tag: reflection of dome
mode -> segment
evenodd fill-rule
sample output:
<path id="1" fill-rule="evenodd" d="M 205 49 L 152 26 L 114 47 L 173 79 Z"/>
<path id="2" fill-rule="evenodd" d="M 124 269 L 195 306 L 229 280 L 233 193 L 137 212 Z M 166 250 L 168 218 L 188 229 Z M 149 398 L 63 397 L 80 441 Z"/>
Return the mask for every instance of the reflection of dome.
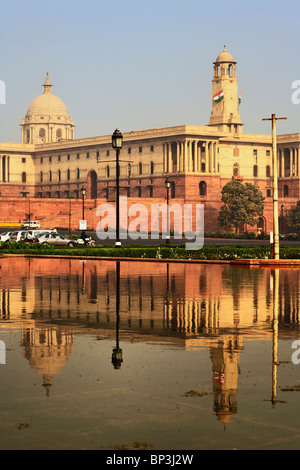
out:
<path id="1" fill-rule="evenodd" d="M 52 94 L 52 86 L 47 72 L 46 80 L 43 85 L 44 89 L 43 94 L 39 95 L 32 101 L 22 122 L 22 143 L 36 143 L 53 142 L 61 140 L 69 140 L 74 138 L 73 130 L 74 126 L 73 121 L 70 116 L 65 105 L 61 99 Z"/>
<path id="2" fill-rule="evenodd" d="M 231 54 L 226 51 L 226 46 L 224 46 L 224 48 L 223 52 L 219 54 L 216 60 L 216 62 L 233 62 L 234 64 L 234 60 Z"/>
<path id="3" fill-rule="evenodd" d="M 66 331 L 59 328 L 46 327 L 42 328 L 26 329 L 22 334 L 23 356 L 29 361 L 30 365 L 36 373 L 43 376 L 43 385 L 46 389 L 47 396 L 49 396 L 49 391 L 52 381 L 52 377 L 60 373 L 61 370 L 67 362 L 68 357 L 72 354 L 74 339 L 72 331 Z"/>

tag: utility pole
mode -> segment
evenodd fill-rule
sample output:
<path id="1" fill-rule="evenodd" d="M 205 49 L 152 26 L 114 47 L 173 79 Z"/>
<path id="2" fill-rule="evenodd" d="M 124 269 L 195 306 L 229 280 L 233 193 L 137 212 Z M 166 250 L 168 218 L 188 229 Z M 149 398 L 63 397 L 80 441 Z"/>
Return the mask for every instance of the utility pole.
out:
<path id="1" fill-rule="evenodd" d="M 278 118 L 277 119 L 275 114 L 271 114 L 271 118 L 265 118 L 261 120 L 266 121 L 272 121 L 272 155 L 273 177 L 273 230 L 274 234 L 273 249 L 273 259 L 279 259 L 279 235 L 278 212 L 278 183 L 277 160 L 277 153 L 276 130 L 276 120 L 280 120 L 287 119 L 286 117 Z"/>

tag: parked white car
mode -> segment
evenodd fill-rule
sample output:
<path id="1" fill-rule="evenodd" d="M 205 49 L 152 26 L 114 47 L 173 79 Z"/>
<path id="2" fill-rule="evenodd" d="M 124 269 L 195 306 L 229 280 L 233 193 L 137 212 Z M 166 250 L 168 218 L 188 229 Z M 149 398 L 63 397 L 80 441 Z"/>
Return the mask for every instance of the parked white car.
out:
<path id="1" fill-rule="evenodd" d="M 67 246 L 72 247 L 76 245 L 77 241 L 75 240 L 66 238 L 64 235 L 59 234 L 55 232 L 49 232 L 51 233 L 46 233 L 38 237 L 38 242 L 42 244 L 47 244 L 59 246 Z"/>
<path id="2" fill-rule="evenodd" d="M 11 232 L 11 233 L 7 241 L 12 242 L 19 242 L 21 239 L 26 237 L 27 231 L 25 230 L 21 231 L 15 231 Z"/>
<path id="3" fill-rule="evenodd" d="M 12 232 L 11 231 L 9 232 L 2 232 L 0 235 L 0 241 L 3 242 L 8 240 Z"/>

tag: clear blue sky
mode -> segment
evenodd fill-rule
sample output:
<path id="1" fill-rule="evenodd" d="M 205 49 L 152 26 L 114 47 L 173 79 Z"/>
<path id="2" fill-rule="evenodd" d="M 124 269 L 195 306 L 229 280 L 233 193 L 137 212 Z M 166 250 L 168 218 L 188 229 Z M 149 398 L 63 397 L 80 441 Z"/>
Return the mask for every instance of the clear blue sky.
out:
<path id="1" fill-rule="evenodd" d="M 13 142 L 20 142 L 20 123 L 31 101 L 43 91 L 42 85 L 48 71 L 53 85 L 53 92 L 63 100 L 76 125 L 74 137 L 79 138 L 113 133 L 116 127 L 123 131 L 187 124 L 207 125 L 211 109 L 212 64 L 225 45 L 238 63 L 238 77 L 242 98 L 240 111 L 245 133 L 271 133 L 270 124 L 261 120 L 273 113 L 289 119 L 278 123 L 277 133 L 300 132 L 300 105 L 291 104 L 292 82 L 300 79 L 299 47 L 300 43 L 300 0 L 251 0 L 204 1 L 198 0 L 52 0 L 1 0 L 0 55 L 0 79 L 6 82 L 6 105 L 0 105 L 0 142 L 6 142 L 10 137 Z"/>

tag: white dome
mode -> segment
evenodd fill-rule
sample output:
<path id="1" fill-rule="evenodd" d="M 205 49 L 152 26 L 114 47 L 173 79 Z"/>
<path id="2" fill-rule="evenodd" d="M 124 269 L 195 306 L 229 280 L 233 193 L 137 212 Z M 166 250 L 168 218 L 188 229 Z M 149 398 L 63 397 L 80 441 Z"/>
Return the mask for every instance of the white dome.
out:
<path id="1" fill-rule="evenodd" d="M 47 72 L 45 84 L 43 84 L 44 90 L 43 94 L 36 97 L 31 103 L 28 109 L 26 114 L 26 118 L 31 118 L 37 116 L 52 116 L 55 118 L 59 117 L 63 117 L 65 121 L 71 121 L 69 114 L 65 105 L 61 99 L 56 96 L 52 94 L 52 85 L 50 82 L 48 73 Z"/>
<path id="2" fill-rule="evenodd" d="M 26 116 L 43 115 L 58 115 L 66 117 L 69 117 L 69 115 L 66 107 L 62 100 L 56 96 L 52 94 L 42 94 L 34 99 L 31 103 L 27 111 Z"/>

